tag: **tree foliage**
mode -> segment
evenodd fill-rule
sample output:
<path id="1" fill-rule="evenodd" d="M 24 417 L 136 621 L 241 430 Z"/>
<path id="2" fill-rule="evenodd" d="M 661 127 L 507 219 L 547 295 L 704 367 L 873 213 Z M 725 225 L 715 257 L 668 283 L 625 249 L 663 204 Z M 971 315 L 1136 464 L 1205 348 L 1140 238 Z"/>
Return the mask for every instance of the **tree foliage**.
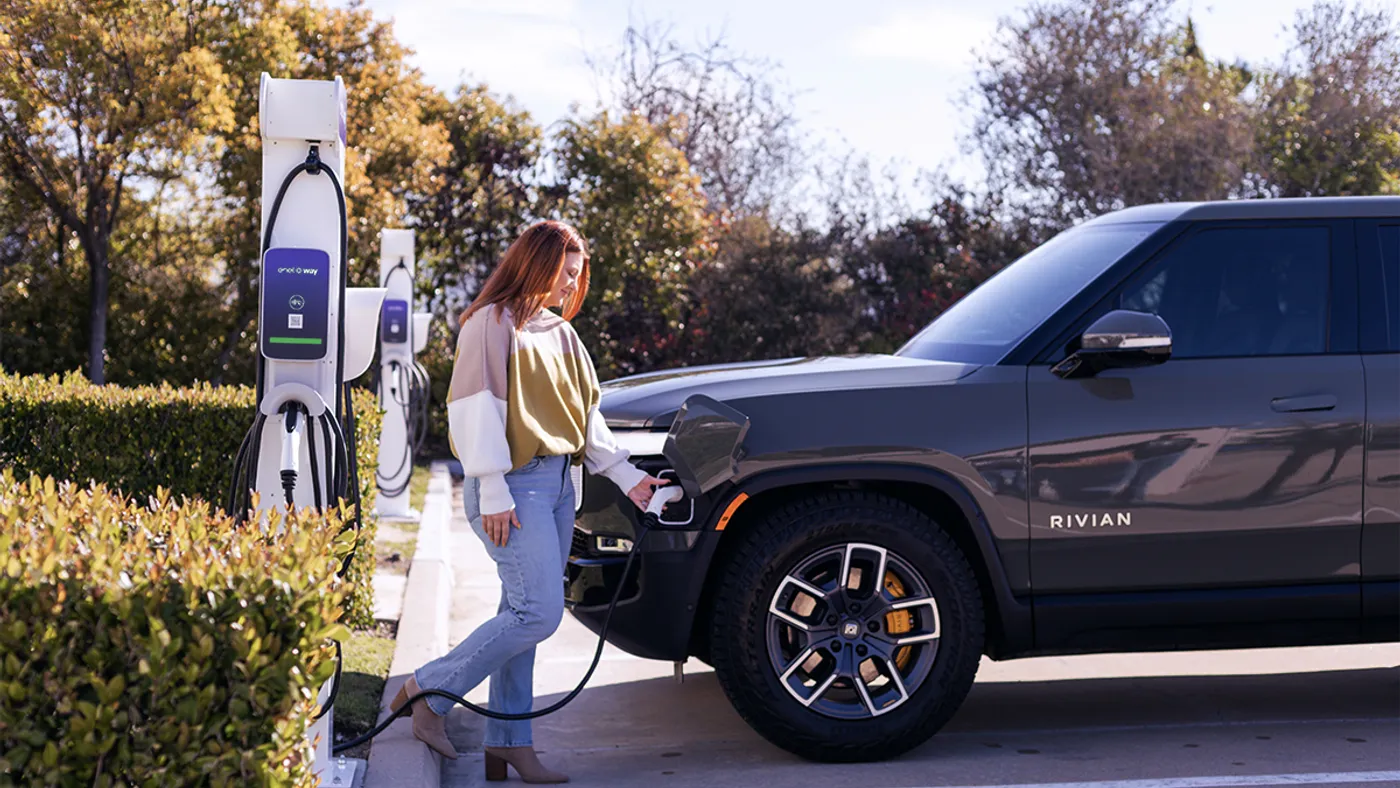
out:
<path id="1" fill-rule="evenodd" d="M 502 103 L 484 86 L 461 87 L 452 101 L 433 101 L 425 117 L 447 129 L 448 154 L 436 160 L 432 189 L 411 196 L 408 210 L 414 220 L 420 268 L 419 287 L 430 294 L 436 311 L 445 318 L 462 308 L 531 217 L 539 213 L 542 197 L 533 182 L 539 177 L 544 133 L 528 114 Z"/>
<path id="2" fill-rule="evenodd" d="M 225 72 L 206 41 L 207 30 L 219 28 L 219 9 L 205 2 L 148 3 L 135 0 L 104 2 L 100 10 L 77 0 L 4 0 L 0 10 L 0 118 L 0 161 L 12 182 L 27 186 L 76 238 L 87 263 L 89 283 L 88 376 L 97 384 L 105 380 L 111 243 L 129 191 L 143 176 L 158 179 L 201 151 L 211 133 L 227 127 L 233 119 Z"/>
<path id="3" fill-rule="evenodd" d="M 1400 32 L 1392 10 L 1349 7 L 1333 0 L 1326 0 L 1299 12 L 1294 30 L 1295 40 L 1280 70 L 1265 80 L 1260 121 L 1258 125 L 1260 157 L 1267 194 L 1284 197 L 1400 193 Z"/>
<path id="4" fill-rule="evenodd" d="M 1039 0 L 1028 7 L 1023 18 L 1002 20 L 993 50 L 982 57 L 971 102 L 980 110 L 972 134 L 998 191 L 1026 192 L 1039 216 L 1051 226 L 1060 226 L 1130 205 L 1161 201 L 1227 198 L 1233 194 L 1249 164 L 1253 136 L 1249 107 L 1241 95 L 1250 77 L 1245 69 L 1208 61 L 1197 46 L 1192 28 L 1173 19 L 1170 0 Z"/>
<path id="5" fill-rule="evenodd" d="M 676 39 L 669 28 L 654 24 L 627 27 L 620 49 L 612 59 L 595 58 L 593 68 L 612 92 L 608 102 L 625 114 L 635 113 L 657 128 L 664 129 L 672 145 L 684 155 L 699 179 L 710 210 L 724 221 L 735 221 L 752 214 L 771 219 L 789 209 L 789 190 L 796 184 L 804 152 L 802 137 L 790 94 L 777 83 L 773 64 L 734 52 L 722 36 L 712 37 L 692 49 Z"/>
<path id="6" fill-rule="evenodd" d="M 1153 202 L 1259 196 L 1297 196 L 1394 193 L 1400 186 L 1400 34 L 1391 11 L 1322 0 L 1297 14 L 1291 43 L 1278 63 L 1224 63 L 1210 59 L 1197 42 L 1194 24 L 1172 0 L 1035 0 L 1021 17 L 1002 21 L 994 48 L 982 57 L 970 103 L 979 111 L 972 137 L 997 190 L 1030 197 L 1022 214 L 1053 230 L 1120 207 Z"/>
<path id="7" fill-rule="evenodd" d="M 685 157 L 668 140 L 666 132 L 634 114 L 615 120 L 605 111 L 591 118 L 569 120 L 556 139 L 561 191 L 569 195 L 559 210 L 562 218 L 573 223 L 590 243 L 590 292 L 577 325 L 595 360 L 607 373 L 628 374 L 649 369 L 674 358 L 682 326 L 684 288 L 697 259 L 707 251 L 705 204 L 699 180 L 691 171 Z"/>
<path id="8" fill-rule="evenodd" d="M 750 217 L 733 224 L 721 238 L 715 256 L 698 267 L 691 278 L 688 302 L 690 314 L 682 334 L 686 360 L 692 363 L 759 360 L 828 353 L 842 353 L 850 349 L 858 305 L 850 278 L 843 273 L 832 234 L 810 226 L 791 230 L 771 225 L 761 217 Z"/>
<path id="9" fill-rule="evenodd" d="M 924 213 L 910 216 L 891 227 L 882 229 L 860 243 L 846 258 L 846 266 L 862 297 L 861 346 L 871 352 L 894 352 L 921 328 L 995 272 L 1033 247 L 1037 239 L 1034 229 L 1024 221 L 1003 219 L 1005 208 L 995 196 L 975 195 L 952 183 L 942 184 Z"/>

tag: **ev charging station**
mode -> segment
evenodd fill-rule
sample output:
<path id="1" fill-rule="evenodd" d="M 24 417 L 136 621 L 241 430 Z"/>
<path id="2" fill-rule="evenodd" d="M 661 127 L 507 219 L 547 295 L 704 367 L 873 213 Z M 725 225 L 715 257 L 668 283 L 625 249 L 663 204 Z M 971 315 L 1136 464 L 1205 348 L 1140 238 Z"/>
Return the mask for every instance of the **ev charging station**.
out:
<path id="1" fill-rule="evenodd" d="M 432 316 L 430 312 L 414 312 L 414 286 L 416 271 L 414 232 L 408 229 L 386 229 L 381 232 L 380 285 L 386 292 L 380 320 L 379 345 L 379 399 L 383 415 L 378 457 L 376 512 L 382 520 L 419 520 L 420 513 L 410 508 L 409 488 L 413 469 L 413 459 L 426 431 L 429 382 L 427 372 L 416 360 L 416 355 L 426 347 Z"/>
<path id="2" fill-rule="evenodd" d="M 247 496 L 250 487 L 258 494 L 257 521 L 265 527 L 271 509 L 335 507 L 341 498 L 358 508 L 358 481 L 355 477 L 354 414 L 347 383 L 365 374 L 373 357 L 384 288 L 347 288 L 348 217 L 343 186 L 346 140 L 346 90 L 339 76 L 334 81 L 277 79 L 261 74 L 258 116 L 263 147 L 261 280 L 258 325 L 259 347 L 256 420 L 245 438 L 236 461 L 229 510 L 239 517 L 248 511 Z M 314 770 L 322 784 L 351 785 L 356 764 L 348 764 L 332 777 L 333 695 L 338 675 L 321 688 L 318 699 L 323 710 L 307 734 L 315 744 Z"/>

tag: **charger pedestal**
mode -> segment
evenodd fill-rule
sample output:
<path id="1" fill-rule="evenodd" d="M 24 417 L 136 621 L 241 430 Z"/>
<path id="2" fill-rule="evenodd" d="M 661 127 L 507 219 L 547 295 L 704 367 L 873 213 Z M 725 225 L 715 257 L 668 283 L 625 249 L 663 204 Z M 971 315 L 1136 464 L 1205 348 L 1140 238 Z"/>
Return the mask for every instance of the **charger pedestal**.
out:
<path id="1" fill-rule="evenodd" d="M 418 522 L 422 513 L 410 507 L 415 446 L 409 403 L 415 375 L 426 381 L 426 374 L 416 360 L 416 355 L 426 347 L 432 313 L 413 311 L 416 268 L 414 234 L 413 230 L 392 228 L 381 231 L 380 285 L 386 292 L 380 323 L 379 342 L 380 353 L 379 396 L 383 416 L 378 455 L 378 489 L 375 512 L 383 522 Z"/>
<path id="2" fill-rule="evenodd" d="M 267 243 L 262 250 L 261 293 L 258 323 L 261 370 L 258 411 L 267 417 L 260 439 L 252 448 L 258 452 L 257 474 L 251 485 L 259 495 L 258 523 L 266 529 L 268 510 L 315 506 L 314 489 L 327 490 L 338 471 L 335 450 L 310 420 L 328 413 L 341 420 L 340 394 L 343 384 L 362 375 L 372 362 L 383 288 L 343 288 L 342 249 L 348 211 L 336 183 L 343 185 L 346 138 L 346 92 L 342 80 L 277 80 L 263 72 L 260 83 L 259 118 L 262 147 L 262 230 Z M 334 758 L 334 707 L 307 729 L 315 750 L 312 770 L 321 785 L 352 786 L 363 771 L 363 760 Z M 292 404 L 304 409 L 298 439 L 289 440 L 281 410 Z M 282 474 L 294 470 L 296 475 L 291 501 L 287 499 Z M 288 175 L 304 167 L 317 160 L 330 171 L 300 172 L 288 182 Z M 318 702 L 326 704 L 332 683 L 328 682 L 319 689 Z M 314 446 L 317 475 L 313 477 L 311 455 Z"/>

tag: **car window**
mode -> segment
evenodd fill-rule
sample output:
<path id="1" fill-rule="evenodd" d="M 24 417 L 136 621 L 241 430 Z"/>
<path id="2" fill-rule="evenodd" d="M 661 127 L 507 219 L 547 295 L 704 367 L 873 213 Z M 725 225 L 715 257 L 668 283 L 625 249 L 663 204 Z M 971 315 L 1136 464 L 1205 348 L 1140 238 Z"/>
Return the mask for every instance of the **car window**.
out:
<path id="1" fill-rule="evenodd" d="M 895 355 L 919 358 L 983 364 L 995 363 L 1026 336 L 1159 227 L 1161 223 L 1123 223 L 1100 225 L 1083 225 L 1063 232 L 1002 269 L 952 305 L 898 350 Z"/>
<path id="2" fill-rule="evenodd" d="M 1381 290 L 1384 298 L 1376 300 L 1383 304 L 1385 330 L 1387 334 L 1385 347 L 1391 351 L 1400 351 L 1400 225 L 1381 225 L 1378 229 L 1379 234 Z"/>
<path id="3" fill-rule="evenodd" d="M 1172 358 L 1204 358 L 1314 354 L 1326 352 L 1330 274 L 1329 231 L 1324 227 L 1255 227 L 1209 229 L 1190 235 L 1164 253 L 1145 274 L 1121 292 L 1118 308 L 1154 313 L 1162 317 L 1173 334 Z"/>

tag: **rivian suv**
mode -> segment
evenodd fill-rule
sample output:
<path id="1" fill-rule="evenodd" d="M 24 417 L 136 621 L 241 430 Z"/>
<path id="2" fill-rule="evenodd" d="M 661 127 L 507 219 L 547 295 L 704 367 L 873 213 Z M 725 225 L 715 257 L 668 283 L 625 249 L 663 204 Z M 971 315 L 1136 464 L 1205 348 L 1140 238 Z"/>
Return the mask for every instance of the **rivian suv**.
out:
<path id="1" fill-rule="evenodd" d="M 580 473 L 577 524 L 567 578 L 571 613 L 597 632 L 612 595 L 622 587 L 608 640 L 632 654 L 663 660 L 696 658 L 712 665 L 729 700 L 752 727 L 776 745 L 813 760 L 885 759 L 924 742 L 953 715 L 972 684 L 980 660 L 1055 654 L 1336 644 L 1400 639 L 1400 197 L 1259 200 L 1137 206 L 1083 222 L 1007 265 L 890 354 L 795 358 L 670 370 L 609 381 L 601 410 L 642 466 L 661 477 L 679 473 L 665 449 L 689 403 L 724 408 L 742 428 L 716 443 L 708 484 L 668 506 L 640 546 L 632 572 L 622 577 L 623 562 L 639 530 L 638 513 L 614 486 Z"/>

